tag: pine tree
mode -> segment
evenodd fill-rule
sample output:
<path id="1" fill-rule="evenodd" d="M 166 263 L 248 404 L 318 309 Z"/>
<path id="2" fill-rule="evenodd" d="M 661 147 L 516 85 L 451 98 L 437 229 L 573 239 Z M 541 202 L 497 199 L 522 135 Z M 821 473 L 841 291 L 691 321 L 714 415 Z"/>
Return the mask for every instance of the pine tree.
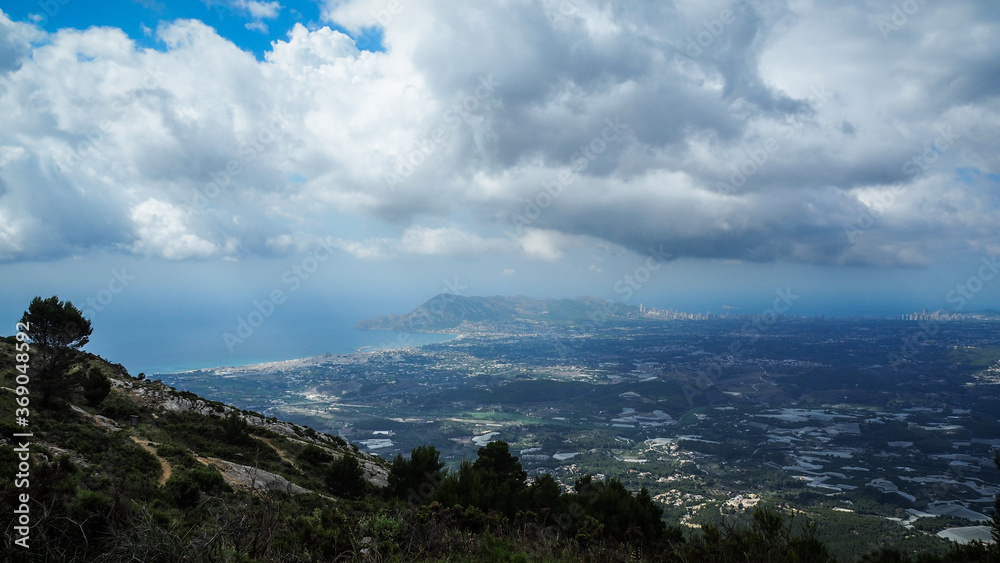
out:
<path id="1" fill-rule="evenodd" d="M 60 301 L 57 295 L 44 300 L 40 297 L 34 297 L 20 321 L 33 346 L 32 363 L 36 371 L 32 382 L 37 384 L 42 392 L 41 406 L 48 407 L 52 399 L 58 396 L 67 396 L 75 386 L 70 380 L 68 372 L 73 360 L 74 352 L 88 343 L 92 330 L 90 321 L 83 316 L 82 312 L 69 301 Z"/>

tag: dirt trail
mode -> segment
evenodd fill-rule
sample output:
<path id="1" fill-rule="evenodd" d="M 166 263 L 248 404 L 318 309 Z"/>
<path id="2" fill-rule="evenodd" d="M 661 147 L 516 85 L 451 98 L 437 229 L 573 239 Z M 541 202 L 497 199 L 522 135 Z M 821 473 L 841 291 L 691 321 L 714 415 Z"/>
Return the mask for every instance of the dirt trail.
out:
<path id="1" fill-rule="evenodd" d="M 154 446 L 149 441 L 132 435 L 131 439 L 136 443 L 157 457 L 161 465 L 162 471 L 159 481 L 159 485 L 164 485 L 172 474 L 172 468 L 169 462 L 157 454 Z"/>
<path id="2" fill-rule="evenodd" d="M 258 436 L 253 437 L 263 442 L 276 451 L 280 458 L 284 461 L 288 463 L 293 467 L 298 467 L 294 461 L 288 457 L 284 451 L 276 446 L 270 439 Z"/>

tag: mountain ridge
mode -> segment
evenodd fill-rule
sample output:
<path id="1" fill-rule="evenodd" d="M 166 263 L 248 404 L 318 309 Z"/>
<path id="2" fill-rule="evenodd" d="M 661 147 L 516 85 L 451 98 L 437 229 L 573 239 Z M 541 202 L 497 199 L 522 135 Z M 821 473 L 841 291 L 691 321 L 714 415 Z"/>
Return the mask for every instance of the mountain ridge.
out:
<path id="1" fill-rule="evenodd" d="M 374 330 L 389 330 L 411 332 L 444 330 L 455 328 L 463 322 L 481 322 L 485 321 L 502 322 L 525 321 L 556 322 L 581 322 L 594 321 L 611 316 L 619 316 L 639 313 L 639 308 L 618 302 L 609 302 L 595 297 L 585 296 L 574 298 L 555 298 L 537 299 L 521 295 L 509 296 L 465 296 L 443 293 L 436 295 L 407 314 L 390 314 L 360 321 L 357 326 L 361 329 Z"/>

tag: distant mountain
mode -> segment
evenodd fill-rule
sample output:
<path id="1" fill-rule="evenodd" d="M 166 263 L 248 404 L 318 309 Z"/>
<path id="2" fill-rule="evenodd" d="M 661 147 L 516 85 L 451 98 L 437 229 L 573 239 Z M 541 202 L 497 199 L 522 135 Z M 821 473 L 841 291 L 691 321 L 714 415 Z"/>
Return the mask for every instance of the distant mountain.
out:
<path id="1" fill-rule="evenodd" d="M 639 313 L 639 308 L 621 303 L 612 303 L 592 297 L 581 297 L 574 299 L 551 299 L 539 300 L 523 296 L 506 297 L 502 296 L 482 297 L 439 294 L 407 314 L 391 314 L 359 322 L 358 328 L 404 331 L 437 330 L 453 328 L 465 321 L 493 321 L 497 322 L 522 320 L 558 322 L 579 322 L 603 318 L 607 315 L 618 316 Z"/>

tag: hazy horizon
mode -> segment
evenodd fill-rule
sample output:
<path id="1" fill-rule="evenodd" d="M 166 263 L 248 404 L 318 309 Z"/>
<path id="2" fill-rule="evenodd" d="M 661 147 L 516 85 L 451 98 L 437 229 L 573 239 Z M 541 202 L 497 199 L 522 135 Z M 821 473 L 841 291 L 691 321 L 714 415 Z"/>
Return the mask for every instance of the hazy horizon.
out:
<path id="1" fill-rule="evenodd" d="M 421 301 L 404 308 L 365 315 L 360 311 L 332 315 L 330 311 L 305 311 L 282 311 L 279 307 L 258 327 L 252 327 L 245 339 L 226 341 L 226 335 L 238 338 L 242 335 L 240 326 L 256 309 L 250 310 L 230 321 L 224 312 L 202 311 L 197 318 L 172 318 L 167 311 L 159 311 L 146 318 L 128 315 L 93 315 L 94 334 L 85 350 L 124 365 L 133 374 L 172 373 L 213 367 L 236 366 L 303 358 L 329 353 L 338 354 L 352 353 L 361 348 L 399 348 L 443 341 L 451 337 L 434 333 L 412 333 L 357 329 L 358 321 L 383 315 L 407 313 L 425 302 Z M 851 312 L 838 314 L 793 305 L 786 315 L 797 317 L 849 318 L 859 316 L 894 318 L 899 315 L 919 312 L 924 309 L 878 313 Z M 656 305 L 648 302 L 632 304 L 671 309 L 692 313 L 714 313 L 720 315 L 766 315 L 774 298 L 756 310 L 742 309 L 730 306 L 703 309 Z"/>
<path id="2" fill-rule="evenodd" d="M 438 293 L 569 298 L 585 296 L 680 311 L 761 313 L 781 290 L 800 295 L 789 315 L 892 316 L 926 310 L 955 312 L 1000 309 L 1000 136 L 1000 88 L 1000 7 L 984 1 L 874 5 L 868 2 L 808 3 L 777 0 L 655 3 L 527 0 L 499 4 L 397 3 L 377 0 L 116 2 L 18 3 L 0 0 L 0 315 L 9 333 L 32 297 L 57 295 L 80 306 L 94 322 L 96 343 L 150 333 L 133 353 L 159 355 L 155 333 L 181 366 L 228 349 L 223 337 L 266 300 L 276 303 L 254 338 L 346 331 L 362 318 L 408 311 Z"/>

